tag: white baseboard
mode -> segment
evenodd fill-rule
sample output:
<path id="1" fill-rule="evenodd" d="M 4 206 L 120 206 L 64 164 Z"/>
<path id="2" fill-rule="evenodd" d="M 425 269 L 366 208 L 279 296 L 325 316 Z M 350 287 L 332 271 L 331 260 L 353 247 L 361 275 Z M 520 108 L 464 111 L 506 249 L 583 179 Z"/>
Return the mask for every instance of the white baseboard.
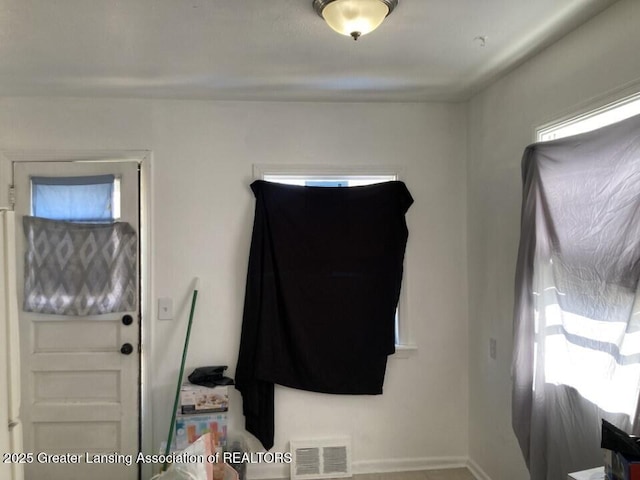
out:
<path id="1" fill-rule="evenodd" d="M 290 464 L 277 463 L 271 464 L 262 463 L 258 464 L 247 464 L 247 474 L 246 476 L 248 480 L 284 479 L 290 477 Z"/>
<path id="2" fill-rule="evenodd" d="M 352 465 L 353 474 L 380 473 L 459 468 L 468 467 L 479 480 L 492 480 L 485 476 L 480 476 L 471 468 L 469 458 L 462 456 L 456 457 L 431 457 L 375 460 L 361 461 L 354 461 Z M 247 479 L 252 480 L 280 479 L 289 478 L 290 468 L 289 464 L 249 464 L 247 470 Z"/>
<path id="3" fill-rule="evenodd" d="M 352 470 L 354 474 L 397 472 L 427 470 L 457 468 L 462 468 L 467 466 L 467 457 L 427 457 L 415 458 L 393 459 L 388 459 L 368 461 L 354 461 L 352 465 Z"/>
<path id="4" fill-rule="evenodd" d="M 477 480 L 493 480 L 489 476 L 476 462 L 468 458 L 467 467 Z"/>

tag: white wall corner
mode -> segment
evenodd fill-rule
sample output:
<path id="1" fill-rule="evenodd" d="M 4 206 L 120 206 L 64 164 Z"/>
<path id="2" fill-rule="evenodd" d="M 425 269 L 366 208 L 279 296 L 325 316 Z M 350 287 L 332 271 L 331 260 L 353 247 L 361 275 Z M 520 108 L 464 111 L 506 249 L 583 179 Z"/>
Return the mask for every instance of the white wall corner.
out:
<path id="1" fill-rule="evenodd" d="M 492 480 L 490 476 L 472 459 L 468 459 L 467 463 L 467 467 L 469 470 L 477 480 Z"/>

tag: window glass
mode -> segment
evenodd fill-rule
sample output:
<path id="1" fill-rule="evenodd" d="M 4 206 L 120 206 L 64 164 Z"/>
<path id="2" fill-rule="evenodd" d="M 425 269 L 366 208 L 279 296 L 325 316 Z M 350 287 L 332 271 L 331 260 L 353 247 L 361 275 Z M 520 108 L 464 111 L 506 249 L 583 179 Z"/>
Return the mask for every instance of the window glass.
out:
<path id="1" fill-rule="evenodd" d="M 537 141 L 549 141 L 587 132 L 601 128 L 640 114 L 640 93 L 639 93 L 578 116 L 563 121 L 555 122 L 547 126 L 541 127 L 537 130 Z"/>
<path id="2" fill-rule="evenodd" d="M 304 186 L 336 187 L 349 187 L 367 185 L 397 180 L 396 175 L 309 175 L 267 174 L 263 176 L 263 180 L 279 183 Z"/>
<path id="3" fill-rule="evenodd" d="M 36 217 L 76 222 L 111 222 L 119 217 L 119 180 L 113 175 L 101 175 L 99 176 L 69 177 L 31 177 L 32 199 L 32 215 Z"/>
<path id="4" fill-rule="evenodd" d="M 349 185 L 348 181 L 321 181 L 323 180 L 318 181 L 308 180 L 309 181 L 305 181 L 305 186 L 328 187 L 348 187 Z"/>

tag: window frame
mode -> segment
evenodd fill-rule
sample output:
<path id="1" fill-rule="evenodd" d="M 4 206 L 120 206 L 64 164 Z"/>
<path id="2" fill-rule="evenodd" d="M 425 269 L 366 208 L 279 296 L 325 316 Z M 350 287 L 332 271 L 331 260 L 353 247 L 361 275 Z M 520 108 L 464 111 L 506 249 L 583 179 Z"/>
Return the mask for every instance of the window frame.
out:
<path id="1" fill-rule="evenodd" d="M 341 179 L 351 177 L 363 177 L 367 178 L 384 177 L 392 177 L 396 180 L 402 180 L 404 176 L 404 167 L 397 165 L 360 165 L 356 166 L 334 165 L 253 164 L 253 180 L 267 180 L 269 176 L 311 179 Z M 407 359 L 417 351 L 417 347 L 413 340 L 408 304 L 408 293 L 409 263 L 407 259 L 409 255 L 405 255 L 403 280 L 398 307 L 398 312 L 396 324 L 396 353 L 389 358 Z"/>
<path id="2" fill-rule="evenodd" d="M 595 99 L 591 99 L 581 105 L 573 107 L 570 112 L 563 115 L 556 115 L 554 120 L 539 124 L 533 130 L 534 142 L 545 143 L 586 133 L 610 126 L 635 116 L 640 116 L 640 82 L 634 82 L 631 86 L 608 93 Z M 573 388 L 589 402 L 596 404 L 595 400 L 588 398 L 576 385 L 566 385 Z M 577 338 L 590 342 L 595 340 L 574 332 Z M 547 335 L 554 333 L 554 327 L 546 326 L 545 330 Z M 606 410 L 612 410 L 610 406 L 601 404 L 597 407 Z M 565 385 L 565 383 L 556 381 L 551 383 L 558 385 Z M 628 415 L 627 411 L 618 413 Z M 554 364 L 554 371 L 558 366 Z M 549 382 L 549 377 L 544 379 Z"/>
<path id="3" fill-rule="evenodd" d="M 591 104 L 581 109 L 576 109 L 571 113 L 536 127 L 534 132 L 536 142 L 546 142 L 584 133 L 608 126 L 636 115 L 640 115 L 640 86 L 637 86 L 635 93 L 629 94 L 613 99 L 609 98 L 598 106 Z M 568 130 L 573 126 L 575 130 Z"/>

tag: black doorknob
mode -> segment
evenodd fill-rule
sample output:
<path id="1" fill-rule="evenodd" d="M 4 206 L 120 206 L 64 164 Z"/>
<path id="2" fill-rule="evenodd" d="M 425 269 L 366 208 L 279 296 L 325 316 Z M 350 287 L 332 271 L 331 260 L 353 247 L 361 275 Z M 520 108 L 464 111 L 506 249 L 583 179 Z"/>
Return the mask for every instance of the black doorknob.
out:
<path id="1" fill-rule="evenodd" d="M 127 326 L 132 324 L 133 322 L 133 318 L 131 315 L 127 314 L 122 317 L 122 323 Z"/>
<path id="2" fill-rule="evenodd" d="M 124 344 L 123 344 L 120 350 L 122 354 L 126 355 L 130 355 L 133 351 L 133 347 L 130 343 L 126 343 Z"/>

